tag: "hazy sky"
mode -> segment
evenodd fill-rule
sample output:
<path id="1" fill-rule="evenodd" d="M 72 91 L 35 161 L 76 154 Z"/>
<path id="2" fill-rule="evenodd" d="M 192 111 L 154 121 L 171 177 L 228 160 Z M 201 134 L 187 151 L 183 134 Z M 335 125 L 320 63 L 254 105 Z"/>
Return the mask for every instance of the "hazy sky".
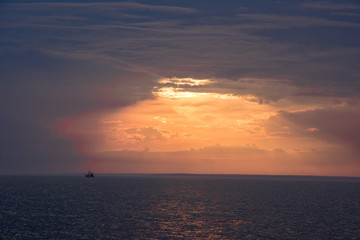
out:
<path id="1" fill-rule="evenodd" d="M 91 170 L 104 173 L 220 173 L 243 174 L 292 174 L 360 176 L 360 3 L 356 1 L 271 1 L 267 0 L 221 1 L 154 0 L 150 1 L 115 1 L 111 2 L 73 1 L 12 1 L 0 3 L 0 104 L 1 108 L 0 129 L 0 174 L 76 173 Z"/>

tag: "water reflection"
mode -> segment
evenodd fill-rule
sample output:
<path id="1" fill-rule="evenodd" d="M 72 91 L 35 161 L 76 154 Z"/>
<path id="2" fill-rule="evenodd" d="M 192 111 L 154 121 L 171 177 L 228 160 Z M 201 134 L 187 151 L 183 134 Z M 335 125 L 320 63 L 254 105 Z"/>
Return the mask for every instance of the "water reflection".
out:
<path id="1" fill-rule="evenodd" d="M 0 177 L 0 187 L 2 191 L 0 198 L 0 239 L 171 239 L 330 239 L 337 238 L 356 239 L 360 234 L 360 202 L 360 182 L 323 181 L 284 179 L 262 179 L 238 177 L 231 178 L 225 177 L 153 176 L 123 176 L 121 177 L 99 177 L 92 179 L 69 177 L 40 177 L 36 178 Z"/>
<path id="2" fill-rule="evenodd" d="M 157 220 L 159 229 L 162 233 L 162 235 L 170 237 L 187 238 L 194 238 L 221 237 L 215 233 L 222 231 L 220 226 L 215 227 L 210 213 L 215 210 L 208 203 L 209 196 L 207 194 L 204 190 L 196 181 L 192 183 L 185 181 L 179 181 L 176 186 L 170 185 L 166 186 L 158 198 L 158 202 L 154 204 L 152 211 L 154 216 L 157 216 Z"/>

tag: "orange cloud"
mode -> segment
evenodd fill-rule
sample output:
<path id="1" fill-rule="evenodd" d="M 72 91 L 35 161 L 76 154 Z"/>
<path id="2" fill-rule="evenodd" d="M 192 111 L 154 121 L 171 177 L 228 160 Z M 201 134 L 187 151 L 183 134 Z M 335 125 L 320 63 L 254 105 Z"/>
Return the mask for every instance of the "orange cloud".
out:
<path id="1" fill-rule="evenodd" d="M 246 146 L 242 147 L 236 146 L 227 146 L 216 145 L 208 147 L 179 151 L 151 152 L 147 150 L 139 151 L 117 151 L 103 152 L 95 154 L 96 158 L 101 160 L 91 161 L 92 165 L 100 172 L 123 173 L 190 173 L 213 174 L 258 174 L 287 175 L 310 175 L 359 176 L 360 162 L 356 162 L 352 161 L 357 154 L 344 152 L 318 152 L 314 151 L 290 153 L 286 152 L 281 149 L 275 149 L 271 151 L 260 149 L 255 146 Z"/>
<path id="2" fill-rule="evenodd" d="M 350 163 L 357 155 L 347 153 L 343 146 L 337 146 L 323 137 L 315 137 L 333 125 L 326 124 L 322 126 L 320 122 L 324 114 L 309 114 L 323 111 L 313 110 L 313 105 L 300 105 L 277 103 L 264 104 L 254 95 L 237 95 L 223 92 L 205 91 L 207 85 L 211 85 L 214 81 L 208 80 L 170 78 L 159 80 L 153 91 L 154 98 L 138 102 L 133 105 L 117 110 L 96 110 L 60 122 L 60 131 L 63 136 L 74 139 L 83 155 L 91 156 L 91 162 L 101 172 L 174 172 L 219 173 L 268 174 L 297 174 L 336 175 L 336 168 L 339 174 L 352 173 L 353 168 L 346 165 L 339 167 L 339 163 L 334 160 L 326 162 L 322 161 L 330 156 L 340 156 L 340 153 L 346 153 L 349 159 L 343 162 Z M 310 155 L 314 164 L 309 164 L 308 159 Z M 315 121 L 315 116 L 320 116 L 319 121 Z M 331 155 L 331 151 L 338 153 Z M 322 163 L 326 167 L 320 167 Z M 359 163 L 354 164 L 358 167 Z"/>

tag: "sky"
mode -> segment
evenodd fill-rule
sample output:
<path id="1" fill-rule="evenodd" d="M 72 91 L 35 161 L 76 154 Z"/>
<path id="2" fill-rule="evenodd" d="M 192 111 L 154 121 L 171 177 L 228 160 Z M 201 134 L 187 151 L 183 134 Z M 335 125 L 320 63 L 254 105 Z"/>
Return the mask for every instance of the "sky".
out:
<path id="1" fill-rule="evenodd" d="M 96 173 L 184 173 L 354 176 L 360 177 L 360 3 L 356 1 L 271 1 L 267 0 L 183 1 L 168 0 L 140 1 L 4 1 L 0 2 L 0 174 L 48 174 L 81 173 L 90 170 Z"/>

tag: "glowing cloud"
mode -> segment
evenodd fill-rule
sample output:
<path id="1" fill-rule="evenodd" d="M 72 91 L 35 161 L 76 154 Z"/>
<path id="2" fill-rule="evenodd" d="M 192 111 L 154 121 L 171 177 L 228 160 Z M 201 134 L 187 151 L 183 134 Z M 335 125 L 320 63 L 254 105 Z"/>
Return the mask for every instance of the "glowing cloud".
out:
<path id="1" fill-rule="evenodd" d="M 182 85 L 197 86 L 206 85 L 211 83 L 213 82 L 207 79 L 201 79 L 183 78 L 164 78 L 157 81 L 161 84 L 165 84 L 169 83 L 171 84 Z"/>
<path id="2" fill-rule="evenodd" d="M 322 169 L 314 168 L 307 165 L 306 157 L 310 156 L 317 161 L 323 161 L 313 151 L 315 145 L 317 150 L 330 153 L 325 156 L 331 155 L 332 148 L 339 154 L 342 150 L 324 137 L 315 137 L 323 132 L 316 121 L 303 124 L 301 119 L 297 120 L 292 116 L 307 116 L 305 112 L 314 112 L 312 105 L 301 105 L 297 106 L 279 103 L 275 104 L 263 104 L 257 96 L 246 94 L 242 95 L 206 90 L 214 81 L 205 79 L 201 80 L 189 78 L 164 78 L 159 80 L 152 93 L 155 98 L 137 102 L 133 105 L 114 111 L 95 111 L 66 121 L 61 130 L 63 135 L 76 140 L 83 155 L 90 156 L 93 163 L 102 171 L 118 171 L 122 170 L 134 172 L 177 172 L 176 168 L 188 172 L 244 173 L 285 174 L 288 169 L 287 174 L 325 174 Z M 327 174 L 332 174 L 330 168 Z M 206 161 L 211 161 L 211 166 Z M 288 112 L 293 109 L 297 111 Z"/>

